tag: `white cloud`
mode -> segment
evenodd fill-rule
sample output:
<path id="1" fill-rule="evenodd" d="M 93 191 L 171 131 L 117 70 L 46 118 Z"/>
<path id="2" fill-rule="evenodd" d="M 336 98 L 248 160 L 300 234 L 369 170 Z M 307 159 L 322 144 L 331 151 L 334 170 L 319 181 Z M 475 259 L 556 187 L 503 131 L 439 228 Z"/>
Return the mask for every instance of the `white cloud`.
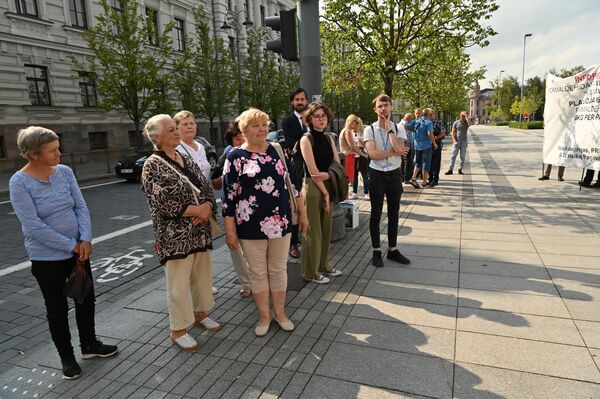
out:
<path id="1" fill-rule="evenodd" d="M 488 23 L 499 33 L 490 39 L 490 45 L 484 48 L 475 47 L 468 50 L 474 69 L 484 65 L 487 70 L 486 79 L 480 82 L 482 87 L 490 87 L 489 81 L 497 79 L 500 71 L 504 70 L 503 77 L 510 75 L 517 76 L 520 83 L 523 57 L 523 35 L 531 32 L 534 36 L 527 39 L 525 71 L 525 80 L 533 76 L 543 76 L 551 69 L 569 68 L 578 65 L 588 66 L 600 63 L 600 26 L 597 21 L 600 14 L 600 0 L 572 0 L 568 2 L 561 0 L 498 0 L 499 8 Z"/>

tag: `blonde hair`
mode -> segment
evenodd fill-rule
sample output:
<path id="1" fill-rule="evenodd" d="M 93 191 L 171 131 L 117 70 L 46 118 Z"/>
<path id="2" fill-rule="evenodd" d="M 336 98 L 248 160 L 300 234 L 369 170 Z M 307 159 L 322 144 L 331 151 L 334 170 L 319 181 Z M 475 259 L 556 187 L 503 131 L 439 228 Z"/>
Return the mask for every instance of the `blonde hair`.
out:
<path id="1" fill-rule="evenodd" d="M 155 137 L 159 135 L 163 132 L 164 126 L 163 122 L 167 119 L 171 120 L 172 119 L 169 115 L 165 114 L 157 114 L 148 119 L 145 125 L 143 132 L 147 137 L 153 145 L 155 149 L 159 149 L 155 141 Z"/>
<path id="2" fill-rule="evenodd" d="M 350 114 L 346 119 L 345 121 L 344 130 L 349 129 L 350 124 L 355 121 L 357 122 L 356 131 L 359 132 L 363 132 L 364 130 L 364 126 L 362 121 L 361 118 L 353 114 Z"/>
<path id="3" fill-rule="evenodd" d="M 249 125 L 254 122 L 261 120 L 265 120 L 268 125 L 270 123 L 269 116 L 264 112 L 256 108 L 249 108 L 237 117 L 236 119 L 238 122 L 238 126 L 241 132 L 244 133 Z"/>
<path id="4" fill-rule="evenodd" d="M 404 119 L 409 119 L 407 118 L 414 119 L 414 115 L 413 114 L 409 112 L 410 113 L 406 113 L 404 116 Z"/>
<path id="5" fill-rule="evenodd" d="M 40 151 L 42 146 L 53 141 L 59 140 L 59 136 L 51 130 L 43 127 L 35 126 L 31 126 L 20 130 L 17 137 L 17 146 L 21 155 L 28 160 L 28 154 L 38 154 Z"/>
<path id="6" fill-rule="evenodd" d="M 186 118 L 191 117 L 192 117 L 195 123 L 195 117 L 193 113 L 189 111 L 185 110 L 181 110 L 174 115 L 172 119 L 173 119 L 176 124 L 177 127 L 181 121 Z"/>

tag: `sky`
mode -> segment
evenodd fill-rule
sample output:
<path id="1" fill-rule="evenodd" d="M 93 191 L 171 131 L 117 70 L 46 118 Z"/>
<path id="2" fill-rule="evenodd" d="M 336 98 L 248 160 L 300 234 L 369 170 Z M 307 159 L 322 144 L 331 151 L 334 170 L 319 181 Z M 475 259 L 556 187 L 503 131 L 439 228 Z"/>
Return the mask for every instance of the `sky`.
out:
<path id="1" fill-rule="evenodd" d="M 581 65 L 585 67 L 600 63 L 600 0 L 496 0 L 499 7 L 490 20 L 486 21 L 498 34 L 490 38 L 490 44 L 486 47 L 473 47 L 466 50 L 470 54 L 473 70 L 484 65 L 487 70 L 485 79 L 479 82 L 482 88 L 491 87 L 490 80 L 498 79 L 500 71 L 504 70 L 502 77 L 510 75 L 517 76 L 521 82 L 523 55 L 523 35 L 531 32 L 533 36 L 526 39 L 525 80 L 536 75 L 542 77 L 552 68 L 561 69 Z"/>

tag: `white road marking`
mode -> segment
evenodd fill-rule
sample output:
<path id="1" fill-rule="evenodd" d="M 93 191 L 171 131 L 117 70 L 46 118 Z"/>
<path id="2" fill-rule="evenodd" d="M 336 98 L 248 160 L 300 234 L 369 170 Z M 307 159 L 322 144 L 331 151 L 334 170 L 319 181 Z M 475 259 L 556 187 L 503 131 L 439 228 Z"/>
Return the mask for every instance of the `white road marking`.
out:
<path id="1" fill-rule="evenodd" d="M 152 221 L 150 220 L 145 222 L 134 225 L 100 236 L 93 239 L 92 242 L 93 245 L 109 240 L 113 238 L 121 236 L 140 229 L 148 226 L 152 225 Z M 0 277 L 6 275 L 25 269 L 31 266 L 31 261 L 25 261 L 18 264 L 10 266 L 4 269 L 0 270 Z"/>

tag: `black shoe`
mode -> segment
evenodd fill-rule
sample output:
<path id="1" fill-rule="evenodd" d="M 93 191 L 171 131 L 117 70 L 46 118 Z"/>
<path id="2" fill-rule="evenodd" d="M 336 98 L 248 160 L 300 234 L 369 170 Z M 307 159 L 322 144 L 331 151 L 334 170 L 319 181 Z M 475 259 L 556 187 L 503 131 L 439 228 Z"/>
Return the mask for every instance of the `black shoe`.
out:
<path id="1" fill-rule="evenodd" d="M 395 249 L 393 250 L 388 252 L 386 257 L 390 260 L 406 265 L 411 264 L 410 260 L 400 253 L 399 250 Z"/>
<path id="2" fill-rule="evenodd" d="M 383 258 L 382 260 L 382 255 L 381 251 L 380 251 L 376 250 L 378 251 L 373 251 L 372 264 L 373 266 L 378 267 L 383 267 L 384 265 Z"/>
<path id="3" fill-rule="evenodd" d="M 584 181 L 580 181 L 579 184 L 580 186 L 585 187 L 591 187 L 591 183 L 586 182 Z"/>
<path id="4" fill-rule="evenodd" d="M 445 175 L 453 175 L 453 171 L 451 170 L 447 170 L 449 171 L 445 172 Z"/>
<path id="5" fill-rule="evenodd" d="M 87 347 L 82 347 L 82 359 L 90 359 L 96 357 L 109 357 L 115 355 L 118 351 L 118 347 L 114 345 L 104 345 L 101 341 L 97 340 L 95 344 L 91 346 Z"/>
<path id="6" fill-rule="evenodd" d="M 564 178 L 563 177 L 558 177 L 558 181 L 562 181 L 560 182 L 564 181 Z"/>
<path id="7" fill-rule="evenodd" d="M 463 171 L 461 170 L 463 169 L 459 169 L 458 172 L 459 175 L 464 175 Z"/>
<path id="8" fill-rule="evenodd" d="M 540 177 L 538 180 L 549 180 L 549 176 L 543 175 L 545 176 Z"/>
<path id="9" fill-rule="evenodd" d="M 436 179 L 437 180 L 433 180 L 432 184 L 434 185 L 432 186 L 437 186 L 439 183 L 440 182 Z"/>
<path id="10" fill-rule="evenodd" d="M 591 187 L 595 187 L 596 188 L 600 187 L 600 180 L 598 181 L 592 185 L 591 186 Z"/>
<path id="11" fill-rule="evenodd" d="M 81 369 L 73 355 L 71 355 L 64 358 L 65 359 L 61 358 L 62 369 L 63 373 L 63 379 L 69 379 L 67 380 L 75 379 L 79 378 L 81 374 Z"/>

